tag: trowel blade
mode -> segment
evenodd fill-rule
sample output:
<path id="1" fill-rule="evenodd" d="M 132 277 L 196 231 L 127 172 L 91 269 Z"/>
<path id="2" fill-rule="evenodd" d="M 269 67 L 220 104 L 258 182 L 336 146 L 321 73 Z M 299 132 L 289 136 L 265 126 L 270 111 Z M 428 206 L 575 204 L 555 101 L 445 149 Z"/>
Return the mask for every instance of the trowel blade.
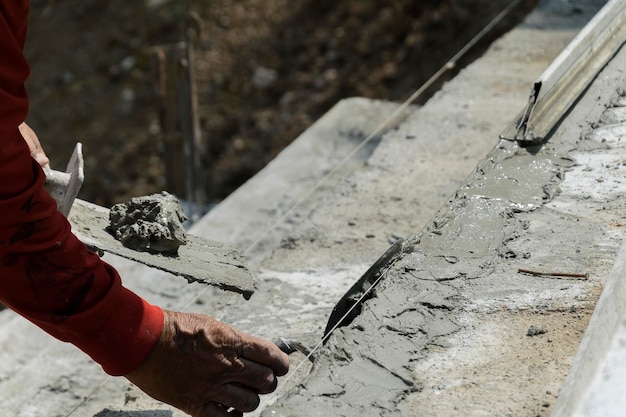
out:
<path id="1" fill-rule="evenodd" d="M 226 290 L 240 293 L 247 299 L 252 295 L 255 289 L 254 281 L 246 265 L 243 254 L 236 248 L 229 247 L 219 242 L 211 241 L 187 234 L 188 243 L 178 248 L 178 254 L 171 256 L 138 251 L 126 247 L 112 236 L 106 229 L 109 224 L 109 209 L 76 198 L 68 217 L 73 233 L 84 243 L 89 247 L 121 256 L 135 261 L 176 275 L 185 277 L 189 282 L 198 282 L 214 286 Z"/>

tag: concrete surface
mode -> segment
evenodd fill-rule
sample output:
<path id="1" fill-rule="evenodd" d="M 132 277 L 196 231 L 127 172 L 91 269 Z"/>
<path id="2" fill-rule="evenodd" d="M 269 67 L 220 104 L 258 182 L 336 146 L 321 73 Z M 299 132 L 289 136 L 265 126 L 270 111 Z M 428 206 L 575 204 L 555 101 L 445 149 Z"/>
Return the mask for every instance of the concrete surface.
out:
<path id="1" fill-rule="evenodd" d="M 552 415 L 556 417 L 567 416 L 584 417 L 600 416 L 605 417 L 622 416 L 626 405 L 623 394 L 626 384 L 626 333 L 625 318 L 626 276 L 626 242 L 622 247 L 598 303 L 573 363 L 570 373 L 563 386 Z"/>
<path id="2" fill-rule="evenodd" d="M 621 391 L 626 385 L 626 350 L 624 344 L 626 309 L 626 241 L 616 258 L 577 354 L 552 416 L 614 416 L 623 415 L 625 405 Z M 601 217 L 608 226 L 607 232 L 619 238 L 626 224 L 624 220 L 624 193 L 626 189 L 626 100 L 624 93 L 623 70 L 626 60 L 623 49 L 614 60 L 613 65 L 619 65 L 618 79 L 614 81 L 607 75 L 603 75 L 598 82 L 616 87 L 619 93 L 607 106 L 598 122 L 582 144 L 583 148 L 571 153 L 578 163 L 561 187 L 570 198 L 552 203 L 557 210 L 574 214 Z M 578 196 L 589 202 L 605 202 L 599 209 L 592 203 L 579 204 L 570 196 Z"/>
<path id="3" fill-rule="evenodd" d="M 616 58 L 543 148 L 523 149 L 511 142 L 501 141 L 489 154 L 422 233 L 410 239 L 416 248 L 393 266 L 351 324 L 336 330 L 316 359 L 313 372 L 263 415 L 297 415 L 306 409 L 306 415 L 421 415 L 427 409 L 429 415 L 539 415 L 548 413 L 564 379 L 598 293 L 623 237 L 622 212 L 624 186 L 606 177 L 607 173 L 623 176 L 619 152 L 609 151 L 612 163 L 588 166 L 587 160 L 597 155 L 598 127 L 606 117 L 605 107 L 618 100 L 623 64 Z M 520 267 L 538 271 L 591 272 L 591 281 L 557 280 L 518 274 Z M 390 150 L 394 143 L 389 134 L 368 161 L 369 166 L 392 154 L 402 169 L 411 166 L 411 155 L 404 160 Z M 568 182 L 568 172 L 577 172 L 577 163 L 585 167 L 585 182 L 577 189 Z M 417 116 L 439 100 L 437 96 L 399 129 L 415 124 L 414 131 L 425 132 Z M 546 333 L 536 336 L 527 330 L 543 326 Z M 580 184 L 580 178 L 572 174 L 573 184 Z M 356 188 L 371 189 L 357 182 Z M 393 178 L 407 177 L 395 172 Z"/>
<path id="4" fill-rule="evenodd" d="M 223 201 L 194 226 L 194 231 L 201 235 L 211 235 L 213 239 L 238 246 L 246 251 L 248 258 L 254 260 L 258 252 L 260 259 L 268 253 L 262 249 L 266 240 L 271 240 L 271 234 L 276 234 L 276 227 L 286 228 L 281 222 L 293 206 L 310 197 L 311 192 L 324 192 L 324 188 L 330 190 L 343 177 L 360 168 L 380 141 L 383 134 L 397 127 L 410 114 L 416 110 L 416 106 L 403 107 L 399 104 L 356 97 L 342 100 L 284 150 L 265 168 Z"/>
<path id="5" fill-rule="evenodd" d="M 622 169 L 618 159 L 596 163 L 592 157 L 608 146 L 594 137 L 594 127 L 602 124 L 606 104 L 618 98 L 616 92 L 623 77 L 618 67 L 600 77 L 604 87 L 590 92 L 542 149 L 519 149 L 515 143 L 498 141 L 498 135 L 525 104 L 531 83 L 604 2 L 547 0 L 519 27 L 493 44 L 485 56 L 464 70 L 427 103 L 345 165 L 348 169 L 335 170 L 332 163 L 323 164 L 325 172 L 334 172 L 331 180 L 309 192 L 322 176 L 315 165 L 307 165 L 308 148 L 292 148 L 269 169 L 210 214 L 191 231 L 209 239 L 224 240 L 245 250 L 259 285 L 251 300 L 198 285 L 183 285 L 181 280 L 116 257 L 105 257 L 120 270 L 127 285 L 163 307 L 207 313 L 263 337 L 291 337 L 311 346 L 318 344 L 333 306 L 394 240 L 404 238 L 414 248 L 384 271 L 380 285 L 351 324 L 337 330 L 316 357 L 314 369 L 302 356 L 294 353 L 292 370 L 255 415 L 326 415 L 535 416 L 550 413 L 624 235 Z M 122 379 L 108 378 L 76 350 L 53 340 L 7 311 L 0 312 L 0 400 L 8 416 L 180 416 L 184 414 L 147 398 Z M 519 267 L 548 271 L 591 272 L 589 281 L 519 275 Z M 344 118 L 332 137 L 366 137 L 363 120 Z M 325 133 L 294 144 L 319 150 L 319 162 L 327 159 Z M 371 103 L 383 119 L 398 106 Z M 293 187 L 309 178 L 296 195 L 289 195 Z M 530 327 L 546 330 L 528 337 Z M 348 155 L 350 141 L 341 143 Z"/>

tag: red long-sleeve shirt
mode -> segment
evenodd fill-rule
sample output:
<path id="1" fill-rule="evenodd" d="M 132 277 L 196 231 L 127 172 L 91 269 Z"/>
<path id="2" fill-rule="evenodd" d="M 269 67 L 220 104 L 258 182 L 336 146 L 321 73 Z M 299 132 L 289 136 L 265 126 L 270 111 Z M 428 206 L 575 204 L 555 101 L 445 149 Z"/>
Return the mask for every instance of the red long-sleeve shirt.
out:
<path id="1" fill-rule="evenodd" d="M 56 203 L 43 188 L 45 176 L 39 165 L 31 158 L 29 150 L 17 127 L 27 118 L 28 100 L 24 85 L 31 71 L 23 54 L 27 28 L 28 0 L 0 0 L 0 301 L 58 339 L 72 343 L 89 355 L 111 375 L 123 375 L 135 369 L 147 356 L 160 336 L 164 317 L 161 308 L 152 305 L 122 286 L 118 273 L 82 244 L 71 232 L 69 223 L 56 209 Z"/>

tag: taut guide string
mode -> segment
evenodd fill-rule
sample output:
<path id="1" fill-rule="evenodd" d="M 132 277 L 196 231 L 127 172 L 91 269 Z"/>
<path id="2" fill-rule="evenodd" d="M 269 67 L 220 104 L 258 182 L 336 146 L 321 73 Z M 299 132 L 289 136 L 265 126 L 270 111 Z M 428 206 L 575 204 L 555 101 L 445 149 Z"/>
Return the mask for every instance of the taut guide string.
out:
<path id="1" fill-rule="evenodd" d="M 269 396 L 262 397 L 261 401 L 265 403 L 264 406 L 271 405 L 282 391 L 288 386 L 287 382 L 291 380 L 296 375 L 298 370 L 308 362 L 309 362 L 312 357 L 323 345 L 330 337 L 333 333 L 351 313 L 378 284 L 386 274 L 392 267 L 393 262 L 381 271 L 378 277 L 363 293 L 353 304 L 348 310 L 334 325 L 311 350 L 301 362 L 281 381 L 281 385 L 277 387 L 276 391 Z M 264 397 L 268 400 L 263 401 Z"/>
<path id="2" fill-rule="evenodd" d="M 477 43 L 481 40 L 516 7 L 523 0 L 514 0 L 495 17 L 420 87 L 381 123 L 329 172 L 321 179 L 270 226 L 245 250 L 244 254 L 250 253 L 264 238 L 281 224 L 304 202 L 333 176 L 392 121 L 408 108 L 408 106 L 412 103 L 437 81 L 445 72 L 455 67 L 458 61 Z M 323 345 L 344 320 L 363 300 L 380 281 L 393 265 L 389 265 L 382 271 L 377 279 L 336 323 L 301 362 L 282 382 L 272 396 L 276 398 L 281 390 L 286 384 L 297 372 Z M 113 377 L 109 376 L 97 386 L 78 403 L 65 417 L 70 416 L 84 404 Z M 198 300 L 208 289 L 204 288 L 180 309 L 185 310 Z"/>

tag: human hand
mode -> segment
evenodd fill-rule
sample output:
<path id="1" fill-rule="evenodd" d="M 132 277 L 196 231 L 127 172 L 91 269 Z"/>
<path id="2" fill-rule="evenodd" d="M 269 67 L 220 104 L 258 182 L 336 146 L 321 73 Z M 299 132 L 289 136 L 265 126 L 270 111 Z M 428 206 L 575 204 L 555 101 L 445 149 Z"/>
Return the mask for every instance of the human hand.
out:
<path id="1" fill-rule="evenodd" d="M 43 149 L 37 136 L 35 132 L 24 122 L 19 126 L 19 130 L 22 136 L 25 140 L 29 147 L 32 158 L 36 160 L 42 168 L 49 168 L 49 160 Z"/>
<path id="2" fill-rule="evenodd" d="M 289 358 L 272 343 L 239 331 L 226 324 L 203 315 L 165 311 L 165 323 L 159 340 L 149 356 L 140 367 L 125 377 L 153 398 L 170 404 L 196 417 L 207 417 L 240 416 L 257 408 L 260 402 L 259 394 L 268 394 L 277 388 L 277 376 L 285 375 L 289 367 Z"/>

